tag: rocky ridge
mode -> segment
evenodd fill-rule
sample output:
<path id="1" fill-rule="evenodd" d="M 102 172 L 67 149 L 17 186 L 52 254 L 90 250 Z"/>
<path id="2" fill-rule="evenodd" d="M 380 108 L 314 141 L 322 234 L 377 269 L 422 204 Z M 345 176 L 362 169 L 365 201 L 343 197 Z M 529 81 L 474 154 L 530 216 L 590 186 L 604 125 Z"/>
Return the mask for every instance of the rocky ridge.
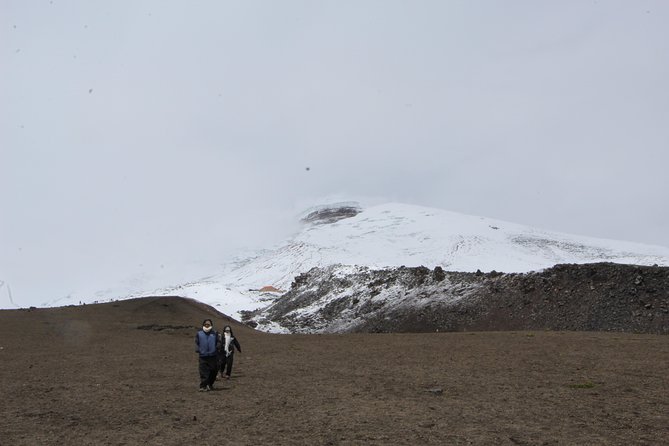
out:
<path id="1" fill-rule="evenodd" d="M 313 269 L 296 277 L 289 291 L 267 308 L 243 314 L 243 320 L 252 326 L 262 329 L 277 324 L 292 333 L 361 332 L 403 332 L 529 330 L 612 331 L 669 334 L 669 267 L 628 265 L 609 263 L 561 264 L 538 272 L 516 273 L 448 272 L 439 267 L 391 268 L 380 270 L 338 265 Z"/>

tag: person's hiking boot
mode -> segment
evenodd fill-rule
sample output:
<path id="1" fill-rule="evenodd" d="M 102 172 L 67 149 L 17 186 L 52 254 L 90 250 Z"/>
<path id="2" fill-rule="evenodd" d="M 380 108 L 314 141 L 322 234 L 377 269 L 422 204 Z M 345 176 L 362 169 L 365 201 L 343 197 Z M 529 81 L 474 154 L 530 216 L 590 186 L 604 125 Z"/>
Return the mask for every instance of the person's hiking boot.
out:
<path id="1" fill-rule="evenodd" d="M 213 390 L 213 385 L 209 385 L 206 387 L 206 391 L 213 391 L 214 389 Z"/>
<path id="2" fill-rule="evenodd" d="M 198 391 L 201 392 L 202 392 L 209 390 L 205 387 L 200 387 Z"/>

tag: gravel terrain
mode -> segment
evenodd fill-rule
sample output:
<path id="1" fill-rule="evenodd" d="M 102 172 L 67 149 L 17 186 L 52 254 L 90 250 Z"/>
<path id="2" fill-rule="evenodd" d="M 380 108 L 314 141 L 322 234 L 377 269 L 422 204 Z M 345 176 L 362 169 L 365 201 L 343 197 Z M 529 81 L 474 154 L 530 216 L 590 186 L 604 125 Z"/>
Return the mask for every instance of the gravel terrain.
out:
<path id="1" fill-rule="evenodd" d="M 193 337 L 203 318 L 212 317 L 218 329 L 230 320 L 211 308 L 187 299 L 165 296 L 74 307 L 0 311 L 0 445 L 181 445 L 185 444 L 294 445 L 480 444 L 511 445 L 663 445 L 669 437 L 669 407 L 668 392 L 669 336 L 615 332 L 541 331 L 293 335 L 266 334 L 233 322 L 243 353 L 236 356 L 232 380 L 217 383 L 215 392 L 200 393 Z"/>

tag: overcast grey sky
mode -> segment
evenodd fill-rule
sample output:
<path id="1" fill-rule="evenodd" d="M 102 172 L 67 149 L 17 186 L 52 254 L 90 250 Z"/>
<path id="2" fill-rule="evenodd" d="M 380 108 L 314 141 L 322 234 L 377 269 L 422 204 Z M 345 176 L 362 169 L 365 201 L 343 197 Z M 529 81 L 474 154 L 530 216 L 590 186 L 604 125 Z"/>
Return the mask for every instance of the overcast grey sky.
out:
<path id="1" fill-rule="evenodd" d="M 239 247 L 262 246 L 287 234 L 289 221 L 300 207 L 333 196 L 349 199 L 368 197 L 435 207 L 578 234 L 669 246 L 669 2 L 642 0 L 369 1 L 164 1 L 0 0 L 0 279 L 11 284 L 15 300 L 60 296 L 94 283 L 103 286 L 138 269 L 189 261 L 219 261 Z"/>

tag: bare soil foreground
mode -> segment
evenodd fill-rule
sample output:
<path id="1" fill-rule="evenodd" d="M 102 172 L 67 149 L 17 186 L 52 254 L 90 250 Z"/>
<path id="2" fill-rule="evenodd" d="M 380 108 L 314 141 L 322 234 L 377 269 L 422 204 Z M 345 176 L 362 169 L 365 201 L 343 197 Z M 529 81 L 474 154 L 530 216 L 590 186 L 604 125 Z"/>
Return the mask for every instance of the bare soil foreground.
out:
<path id="1" fill-rule="evenodd" d="M 375 444 L 592 445 L 668 444 L 669 435 L 669 336 L 641 334 L 588 332 L 483 332 L 412 334 L 266 335 L 236 323 L 234 327 L 244 353 L 236 356 L 232 381 L 218 381 L 215 392 L 199 392 L 194 336 L 203 318 L 212 317 L 219 330 L 227 318 L 200 303 L 180 298 L 150 298 L 65 308 L 0 311 L 0 445 L 62 445 L 224 445 L 306 444 L 325 445 Z"/>

